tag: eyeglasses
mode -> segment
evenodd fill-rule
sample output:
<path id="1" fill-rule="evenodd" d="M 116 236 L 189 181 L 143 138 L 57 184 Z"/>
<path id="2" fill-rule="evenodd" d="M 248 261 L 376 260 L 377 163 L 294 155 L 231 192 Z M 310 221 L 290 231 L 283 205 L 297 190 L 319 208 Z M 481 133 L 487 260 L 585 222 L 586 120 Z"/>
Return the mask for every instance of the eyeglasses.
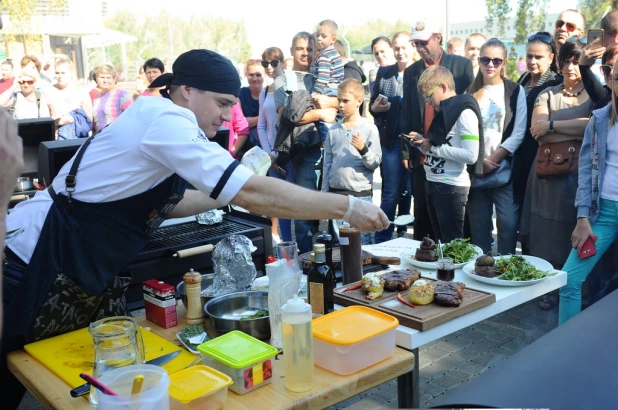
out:
<path id="1" fill-rule="evenodd" d="M 431 104 L 431 97 L 436 90 L 441 87 L 441 84 L 436 86 L 424 97 L 424 101 L 428 104 Z"/>
<path id="2" fill-rule="evenodd" d="M 559 29 L 566 25 L 567 32 L 572 32 L 578 29 L 578 28 L 574 23 L 563 21 L 565 20 L 557 20 L 555 25 L 557 30 L 558 29 Z"/>
<path id="3" fill-rule="evenodd" d="M 275 60 L 277 59 L 270 61 L 270 62 L 262 60 L 261 63 L 261 64 L 264 68 L 268 68 L 269 63 L 273 68 L 274 68 L 278 66 L 279 62 L 279 60 Z"/>
<path id="4" fill-rule="evenodd" d="M 33 80 L 21 80 L 17 82 L 19 83 L 17 84 L 23 85 L 25 84 L 32 85 L 36 82 Z"/>
<path id="5" fill-rule="evenodd" d="M 600 66 L 601 71 L 605 77 L 608 77 L 612 74 L 613 70 L 613 66 L 608 64 L 605 64 Z"/>
<path id="6" fill-rule="evenodd" d="M 539 41 L 540 41 L 547 44 L 552 45 L 552 39 L 551 35 L 538 33 L 528 37 L 528 42 Z"/>
<path id="7" fill-rule="evenodd" d="M 504 61 L 504 60 L 499 58 L 479 57 L 479 62 L 486 67 L 489 66 L 489 63 L 492 62 L 494 67 L 498 67 L 502 65 Z"/>

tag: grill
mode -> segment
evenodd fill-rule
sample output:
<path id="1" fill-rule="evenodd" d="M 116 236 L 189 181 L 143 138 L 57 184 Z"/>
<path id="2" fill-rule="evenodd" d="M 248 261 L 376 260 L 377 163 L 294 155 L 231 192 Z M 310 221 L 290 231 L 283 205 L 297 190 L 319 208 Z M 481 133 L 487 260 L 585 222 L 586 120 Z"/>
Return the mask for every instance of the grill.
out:
<path id="1" fill-rule="evenodd" d="M 133 277 L 126 296 L 129 309 L 133 310 L 143 306 L 142 282 L 149 279 L 156 279 L 175 286 L 182 280 L 182 276 L 191 269 L 203 274 L 213 272 L 212 253 L 200 254 L 180 259 L 172 256 L 178 251 L 208 244 L 216 245 L 220 240 L 232 234 L 240 234 L 248 237 L 257 249 L 252 254 L 252 258 L 258 272 L 263 272 L 267 256 L 273 253 L 272 245 L 271 224 L 269 219 L 233 210 L 224 216 L 222 223 L 210 226 L 198 224 L 195 220 L 188 222 L 162 227 L 155 231 L 151 239 L 144 248 L 128 266 Z"/>

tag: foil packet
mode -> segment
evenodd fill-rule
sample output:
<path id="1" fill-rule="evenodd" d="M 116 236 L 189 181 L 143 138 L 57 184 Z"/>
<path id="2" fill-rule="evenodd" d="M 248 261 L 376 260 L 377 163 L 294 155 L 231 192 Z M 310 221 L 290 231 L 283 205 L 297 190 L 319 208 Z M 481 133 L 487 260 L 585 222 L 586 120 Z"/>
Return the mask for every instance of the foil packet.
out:
<path id="1" fill-rule="evenodd" d="M 198 214 L 196 216 L 196 220 L 198 224 L 207 225 L 213 225 L 222 222 L 224 213 L 223 211 L 215 209 L 216 210 L 212 210 Z"/>
<path id="2" fill-rule="evenodd" d="M 250 288 L 257 275 L 256 269 L 251 257 L 251 253 L 257 249 L 252 243 L 250 239 L 243 235 L 230 235 L 216 244 L 212 255 L 212 259 L 214 267 L 214 275 L 213 284 L 201 292 L 201 297 L 214 297 L 246 290 Z"/>

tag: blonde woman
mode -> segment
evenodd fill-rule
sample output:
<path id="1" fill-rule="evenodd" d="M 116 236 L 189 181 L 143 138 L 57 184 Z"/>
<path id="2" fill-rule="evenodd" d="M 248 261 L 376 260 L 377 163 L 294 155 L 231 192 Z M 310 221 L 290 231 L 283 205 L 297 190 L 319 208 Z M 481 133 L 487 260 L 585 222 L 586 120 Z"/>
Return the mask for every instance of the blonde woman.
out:
<path id="1" fill-rule="evenodd" d="M 483 171 L 485 181 L 498 171 L 509 176 L 508 182 L 484 187 L 472 187 L 469 192 L 467 212 L 470 223 L 472 242 L 487 252 L 491 251 L 491 241 L 493 225 L 492 221 L 493 207 L 496 207 L 498 235 L 498 253 L 503 254 L 514 254 L 516 249 L 519 207 L 514 198 L 513 191 L 513 181 L 510 177 L 512 169 L 512 157 L 522 143 L 525 134 L 527 117 L 526 97 L 522 86 L 505 78 L 507 54 L 506 46 L 498 39 L 492 38 L 480 47 L 479 71 L 468 91 L 478 101 L 483 119 L 484 153 Z"/>
<path id="2" fill-rule="evenodd" d="M 95 79 L 97 83 L 97 87 L 90 92 L 93 106 L 93 132 L 98 132 L 113 121 L 133 103 L 133 99 L 127 91 L 117 88 L 115 83 L 116 73 L 114 67 L 109 64 L 103 64 L 96 69 L 95 74 Z"/>
<path id="3" fill-rule="evenodd" d="M 36 89 L 37 82 L 39 78 L 35 70 L 24 70 L 17 78 L 16 84 L 18 88 L 14 93 L 10 94 L 9 99 L 0 105 L 7 107 L 15 119 L 24 119 L 50 117 L 50 110 L 45 95 Z"/>

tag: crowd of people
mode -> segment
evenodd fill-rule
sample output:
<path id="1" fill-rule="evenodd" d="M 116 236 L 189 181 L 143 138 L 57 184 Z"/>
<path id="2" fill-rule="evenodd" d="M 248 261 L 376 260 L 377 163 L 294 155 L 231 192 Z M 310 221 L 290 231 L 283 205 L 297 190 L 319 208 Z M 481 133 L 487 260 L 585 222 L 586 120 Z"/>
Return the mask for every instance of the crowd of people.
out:
<path id="1" fill-rule="evenodd" d="M 259 57 L 243 64 L 245 84 L 223 125 L 229 129 L 228 152 L 238 160 L 253 146 L 259 146 L 270 156 L 272 165 L 267 175 L 310 189 L 351 196 L 365 202 L 373 199 L 373 171 L 379 168 L 382 181 L 381 208 L 390 221 L 398 215 L 414 214 L 414 239 L 431 238 L 444 242 L 468 237 L 485 252 L 492 250 L 495 211 L 498 253 L 514 254 L 519 240 L 523 253 L 538 256 L 569 272 L 569 284 L 561 290 L 561 323 L 576 314 L 581 304 L 581 284 L 593 266 L 618 235 L 614 222 L 618 216 L 618 177 L 618 147 L 612 146 L 615 120 L 614 65 L 617 58 L 618 11 L 609 12 L 600 22 L 604 32 L 603 44 L 582 44 L 586 28 L 585 16 L 577 10 L 567 10 L 559 15 L 554 32 L 538 32 L 528 36 L 525 57 L 516 65 L 522 76 L 515 82 L 506 78 L 507 48 L 501 40 L 474 33 L 464 40 L 453 37 L 445 46 L 440 26 L 428 19 L 419 19 L 410 30 L 376 38 L 370 43 L 378 68 L 374 78 L 348 59 L 333 20 L 320 21 L 314 34 L 300 31 L 292 40 L 289 60 L 278 47 L 268 47 Z M 88 92 L 77 86 L 71 60 L 56 59 L 53 82 L 36 56 L 22 57 L 20 74 L 14 78 L 11 61 L 0 64 L 0 103 L 16 118 L 53 117 L 59 126 L 59 138 L 83 137 L 98 133 L 122 114 L 137 98 L 166 96 L 168 89 L 152 85 L 171 70 L 158 57 L 146 60 L 140 70 L 141 83 L 135 96 L 116 86 L 117 71 L 107 63 L 92 71 L 93 88 Z M 276 241 L 292 241 L 292 223 L 300 252 L 310 252 L 317 224 L 310 220 L 273 219 L 272 234 Z M 393 225 L 379 233 L 363 236 L 363 243 L 382 242 L 404 234 L 405 227 L 395 234 Z M 587 238 L 597 237 L 597 256 L 584 260 L 577 256 Z M 368 110 L 373 119 L 363 117 L 364 82 L 371 82 Z M 604 86 L 590 68 L 601 58 Z M 331 223 L 336 238 L 338 221 Z"/>

